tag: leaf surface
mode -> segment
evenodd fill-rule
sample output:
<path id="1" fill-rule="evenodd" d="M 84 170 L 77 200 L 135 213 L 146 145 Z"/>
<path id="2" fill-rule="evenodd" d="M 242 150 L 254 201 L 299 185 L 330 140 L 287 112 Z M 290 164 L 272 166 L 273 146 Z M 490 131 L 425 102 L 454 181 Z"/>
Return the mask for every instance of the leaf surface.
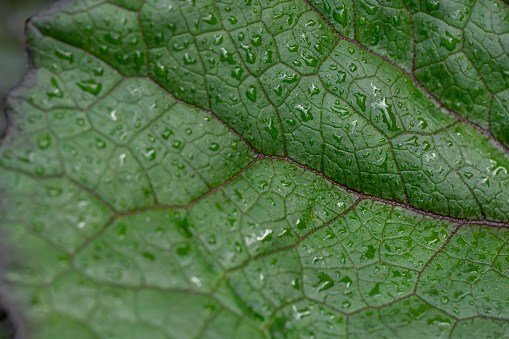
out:
<path id="1" fill-rule="evenodd" d="M 59 3 L 32 18 L 26 27 L 30 72 L 6 99 L 9 126 L 0 148 L 2 247 L 5 251 L 3 283 L 31 338 L 160 338 L 457 337 L 507 336 L 509 293 L 509 172 L 509 7 L 499 0 L 455 1 L 286 1 L 76 0 Z"/>

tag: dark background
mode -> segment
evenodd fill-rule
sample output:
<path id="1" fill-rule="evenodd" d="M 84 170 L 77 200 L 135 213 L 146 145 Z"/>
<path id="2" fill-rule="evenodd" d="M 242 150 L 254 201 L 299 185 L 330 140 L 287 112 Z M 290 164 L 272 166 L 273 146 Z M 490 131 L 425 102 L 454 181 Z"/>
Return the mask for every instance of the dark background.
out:
<path id="1" fill-rule="evenodd" d="M 3 100 L 8 91 L 21 80 L 26 70 L 26 60 L 24 50 L 25 41 L 24 37 L 25 21 L 31 16 L 48 5 L 54 2 L 54 0 L 0 0 L 0 105 L 0 129 L 3 130 L 5 121 L 3 111 Z M 2 302 L 0 299 L 0 339 L 11 339 L 15 337 L 15 329 L 7 311 L 2 306 Z"/>

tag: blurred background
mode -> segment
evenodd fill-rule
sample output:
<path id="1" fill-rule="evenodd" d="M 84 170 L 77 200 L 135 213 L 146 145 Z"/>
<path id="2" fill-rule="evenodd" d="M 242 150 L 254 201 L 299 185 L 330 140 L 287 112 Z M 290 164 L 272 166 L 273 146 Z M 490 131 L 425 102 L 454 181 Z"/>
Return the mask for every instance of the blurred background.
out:
<path id="1" fill-rule="evenodd" d="M 24 33 L 25 21 L 31 16 L 48 5 L 56 1 L 53 0 L 0 0 L 0 99 L 0 117 L 4 118 L 3 109 L 3 99 L 7 93 L 15 84 L 21 80 L 26 70 L 26 61 L 24 53 Z M 2 308 L 2 302 L 0 299 L 0 339 L 11 339 L 15 338 L 15 329 L 7 311 Z M 4 119 L 0 119 L 0 129 L 3 130 Z"/>
<path id="2" fill-rule="evenodd" d="M 0 98 L 3 99 L 9 90 L 21 79 L 25 72 L 26 66 L 26 62 L 24 54 L 24 33 L 25 21 L 31 16 L 51 3 L 55 2 L 55 0 L 0 0 Z M 3 103 L 0 109 L 3 113 Z"/>

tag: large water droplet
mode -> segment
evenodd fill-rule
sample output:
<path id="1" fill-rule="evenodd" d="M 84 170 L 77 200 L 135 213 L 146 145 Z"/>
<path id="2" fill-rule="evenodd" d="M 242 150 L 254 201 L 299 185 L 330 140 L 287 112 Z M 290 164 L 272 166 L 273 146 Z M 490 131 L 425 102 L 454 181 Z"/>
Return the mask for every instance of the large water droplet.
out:
<path id="1" fill-rule="evenodd" d="M 363 113 L 366 109 L 366 95 L 365 95 L 361 93 L 355 93 L 354 95 L 356 98 L 356 102 L 358 106 L 359 106 Z"/>
<path id="2" fill-rule="evenodd" d="M 83 90 L 96 96 L 99 94 L 102 88 L 102 84 L 101 83 L 97 83 L 95 80 L 92 79 L 88 80 L 82 81 L 76 84 Z"/>
<path id="3" fill-rule="evenodd" d="M 318 282 L 312 287 L 315 287 L 316 291 L 319 292 L 327 290 L 333 287 L 335 283 L 334 282 L 332 278 L 324 272 L 319 272 L 321 273 L 317 274 Z"/>
<path id="4" fill-rule="evenodd" d="M 254 85 L 250 85 L 247 89 L 246 92 L 246 96 L 250 101 L 254 102 L 256 101 L 256 97 L 257 91 L 255 86 Z"/>

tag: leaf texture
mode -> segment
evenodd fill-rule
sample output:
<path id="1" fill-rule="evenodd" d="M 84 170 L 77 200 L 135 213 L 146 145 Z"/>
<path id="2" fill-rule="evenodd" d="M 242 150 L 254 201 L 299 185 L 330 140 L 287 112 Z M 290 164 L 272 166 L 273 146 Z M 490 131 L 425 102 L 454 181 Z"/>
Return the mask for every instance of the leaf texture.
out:
<path id="1" fill-rule="evenodd" d="M 22 319 L 28 338 L 360 338 L 503 337 L 509 335 L 509 149 L 509 6 L 500 0 L 454 1 L 296 0 L 77 0 L 61 2 L 33 17 L 26 26 L 30 71 L 6 99 L 9 125 L 0 148 L 1 231 L 4 253 L 3 292 Z"/>

